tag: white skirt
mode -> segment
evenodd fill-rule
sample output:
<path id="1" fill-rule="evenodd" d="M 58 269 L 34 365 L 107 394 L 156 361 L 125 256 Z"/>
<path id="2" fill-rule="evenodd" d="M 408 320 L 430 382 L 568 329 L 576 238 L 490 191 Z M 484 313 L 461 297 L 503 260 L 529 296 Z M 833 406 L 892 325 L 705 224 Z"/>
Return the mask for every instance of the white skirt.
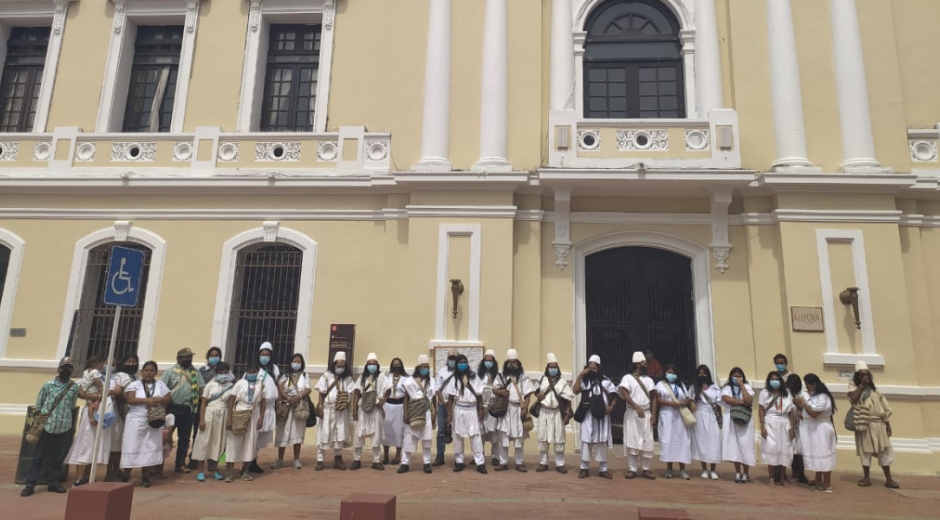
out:
<path id="1" fill-rule="evenodd" d="M 294 408 L 291 408 L 288 417 L 277 423 L 275 439 L 275 445 L 280 448 L 284 448 L 295 445 L 304 443 L 306 428 L 306 420 L 294 417 Z M 311 414 L 316 412 L 311 410 Z"/>
<path id="2" fill-rule="evenodd" d="M 691 451 L 691 429 L 685 426 L 678 409 L 670 408 L 661 411 L 658 424 L 660 447 L 660 462 L 674 462 L 688 464 L 692 462 Z"/>
<path id="3" fill-rule="evenodd" d="M 197 435 L 193 446 L 192 459 L 199 461 L 211 460 L 218 461 L 220 457 L 225 451 L 227 435 L 227 406 L 208 406 L 205 413 L 206 430 L 198 430 L 198 423 L 193 426 L 197 429 Z"/>
<path id="4" fill-rule="evenodd" d="M 538 439 L 539 442 L 547 442 L 560 445 L 564 445 L 566 441 L 566 434 L 562 416 L 559 409 L 551 409 L 542 407 L 537 421 Z"/>
<path id="5" fill-rule="evenodd" d="M 453 436 L 470 437 L 481 435 L 480 423 L 476 406 L 470 407 L 463 407 L 454 405 L 453 432 Z"/>
<path id="6" fill-rule="evenodd" d="M 832 424 L 827 417 L 822 421 L 804 419 L 801 423 L 800 431 L 804 464 L 805 470 L 824 472 L 833 471 L 836 461 L 836 435 Z"/>
<path id="7" fill-rule="evenodd" d="M 721 430 L 718 425 L 717 419 L 711 406 L 699 404 L 696 409 L 695 415 L 697 422 L 692 431 L 691 446 L 693 459 L 704 463 L 715 464 L 722 462 L 721 450 L 722 444 Z"/>
<path id="8" fill-rule="evenodd" d="M 521 405 L 517 403 L 510 403 L 507 408 L 506 415 L 497 421 L 499 432 L 506 434 L 512 439 L 526 439 L 530 436 L 524 431 L 521 414 Z M 485 415 L 489 415 L 487 411 Z"/>
<path id="9" fill-rule="evenodd" d="M 726 411 L 723 415 L 724 435 L 722 441 L 722 452 L 724 461 L 741 463 L 750 466 L 756 465 L 755 444 L 755 435 L 753 425 L 753 419 L 746 425 L 739 425 L 733 422 L 730 417 L 730 411 Z"/>
<path id="10" fill-rule="evenodd" d="M 425 426 L 422 428 L 414 428 L 410 426 L 404 427 L 405 435 L 413 440 L 429 441 L 434 439 L 434 428 L 430 409 L 428 410 L 425 417 Z"/>
<path id="11" fill-rule="evenodd" d="M 392 404 L 386 403 L 383 407 L 385 412 L 384 423 L 384 444 L 393 447 L 402 447 L 404 438 L 405 426 L 403 420 L 403 413 L 404 411 L 403 404 Z M 430 417 L 427 422 L 430 424 Z"/>
<path id="12" fill-rule="evenodd" d="M 350 412 L 348 408 L 340 412 L 336 412 L 333 405 L 324 404 L 323 411 L 323 417 L 318 426 L 318 444 L 322 445 L 340 442 L 346 442 L 349 438 L 349 428 Z"/>
<path id="13" fill-rule="evenodd" d="M 225 452 L 226 456 L 226 463 L 245 463 L 250 462 L 255 459 L 257 452 L 257 446 L 259 435 L 257 425 L 260 407 L 256 406 L 253 408 L 252 419 L 247 431 L 242 433 L 235 433 L 231 431 L 227 431 Z"/>
<path id="14" fill-rule="evenodd" d="M 789 437 L 790 423 L 789 418 L 779 416 L 765 415 L 765 428 L 767 431 L 767 438 L 761 438 L 761 459 L 763 463 L 772 466 L 791 466 L 793 457 L 793 448 Z"/>
<path id="15" fill-rule="evenodd" d="M 122 444 L 121 467 L 125 469 L 150 467 L 162 465 L 164 461 L 163 450 L 163 428 L 154 428 L 148 425 L 146 411 L 142 414 L 134 414 L 129 412 L 125 420 Z"/>
<path id="16" fill-rule="evenodd" d="M 643 419 L 639 418 L 636 412 L 633 408 L 628 407 L 625 413 L 623 425 L 623 445 L 624 455 L 628 455 L 630 450 L 641 452 L 652 453 L 654 449 L 654 444 L 653 433 L 650 416 L 651 410 L 645 410 Z"/>
<path id="17" fill-rule="evenodd" d="M 376 407 L 372 412 L 365 412 L 359 409 L 359 419 L 356 423 L 356 437 L 360 439 L 368 438 L 372 438 L 376 446 L 381 445 L 383 439 L 385 427 L 385 419 L 380 408 Z"/>
<path id="18" fill-rule="evenodd" d="M 66 459 L 66 463 L 70 465 L 88 465 L 92 463 L 96 432 L 97 427 L 91 425 L 91 421 L 88 418 L 88 405 L 81 409 L 78 430 L 69 453 Z M 99 464 L 107 464 L 110 456 L 111 448 L 112 426 L 102 430 L 97 459 Z"/>

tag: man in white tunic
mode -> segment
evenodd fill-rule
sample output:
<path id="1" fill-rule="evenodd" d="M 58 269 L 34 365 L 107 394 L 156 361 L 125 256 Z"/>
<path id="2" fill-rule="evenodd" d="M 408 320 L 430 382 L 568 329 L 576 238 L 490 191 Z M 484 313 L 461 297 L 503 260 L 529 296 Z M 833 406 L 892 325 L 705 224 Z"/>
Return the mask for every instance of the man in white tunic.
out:
<path id="1" fill-rule="evenodd" d="M 608 449 L 612 444 L 610 417 L 617 400 L 617 389 L 609 379 L 600 372 L 601 358 L 597 355 L 591 355 L 587 367 L 578 375 L 572 390 L 574 394 L 580 394 L 580 406 L 587 406 L 594 402 L 599 401 L 605 405 L 603 417 L 595 416 L 591 409 L 587 411 L 581 421 L 580 428 L 581 450 L 581 460 L 578 478 L 587 478 L 589 474 L 589 467 L 592 450 L 596 461 L 599 465 L 599 476 L 606 479 L 613 479 L 608 470 L 607 455 Z"/>
<path id="2" fill-rule="evenodd" d="M 656 478 L 650 470 L 654 447 L 653 430 L 657 415 L 657 400 L 651 396 L 656 384 L 647 376 L 648 366 L 645 355 L 640 351 L 634 352 L 632 370 L 622 378 L 619 387 L 620 397 L 626 401 L 626 409 L 623 422 L 624 440 L 624 451 L 628 458 L 629 471 L 624 474 L 626 479 L 636 478 L 638 468 L 642 467 L 642 477 L 652 480 Z"/>
<path id="3" fill-rule="evenodd" d="M 435 379 L 431 378 L 428 355 L 419 355 L 413 376 L 402 380 L 399 384 L 404 394 L 404 405 L 405 413 L 402 421 L 406 424 L 402 459 L 398 474 L 406 473 L 410 470 L 409 465 L 411 457 L 416 450 L 419 442 L 422 446 L 423 464 L 423 472 L 429 475 L 432 471 L 431 460 L 431 446 L 436 418 L 436 405 L 435 401 L 437 392 Z M 412 401 L 426 400 L 427 408 L 423 420 L 416 419 L 412 422 L 408 411 Z"/>
<path id="4" fill-rule="evenodd" d="M 494 467 L 499 466 L 499 448 L 500 442 L 498 428 L 498 419 L 487 412 L 494 396 L 493 391 L 493 383 L 500 375 L 500 373 L 494 350 L 491 349 L 486 351 L 483 359 L 478 367 L 477 374 L 484 384 L 483 399 L 484 418 L 481 422 L 482 428 L 482 436 L 484 444 L 488 441 L 491 445 L 491 449 L 492 463 Z"/>
<path id="5" fill-rule="evenodd" d="M 508 349 L 502 377 L 495 380 L 493 386 L 493 393 L 508 398 L 508 408 L 505 416 L 498 421 L 498 426 L 500 445 L 499 460 L 500 464 L 494 471 L 508 471 L 508 452 L 511 440 L 514 445 L 515 469 L 520 472 L 527 472 L 524 463 L 524 442 L 528 435 L 524 428 L 524 423 L 529 416 L 528 405 L 529 396 L 535 392 L 535 388 L 531 380 L 525 375 L 523 367 L 518 358 L 518 352 L 514 349 Z"/>
<path id="6" fill-rule="evenodd" d="M 565 448 L 566 434 L 565 429 L 571 418 L 571 404 L 575 397 L 567 381 L 562 378 L 556 356 L 552 353 L 548 353 L 545 373 L 536 384 L 537 392 L 535 399 L 540 405 L 537 424 L 540 461 L 535 471 L 543 472 L 548 470 L 548 457 L 549 443 L 554 444 L 556 471 L 563 474 L 567 473 L 565 466 Z"/>
<path id="7" fill-rule="evenodd" d="M 342 459 L 342 453 L 344 442 L 349 438 L 351 394 L 356 390 L 356 384 L 351 375 L 351 370 L 347 369 L 345 351 L 336 353 L 329 371 L 323 374 L 315 387 L 319 395 L 319 403 L 317 407 L 317 413 L 321 420 L 318 430 L 318 445 L 316 471 L 324 470 L 324 461 L 326 450 L 332 446 L 334 454 L 334 469 L 339 470 L 347 469 Z"/>
<path id="8" fill-rule="evenodd" d="M 448 399 L 448 414 L 447 418 L 451 423 L 454 439 L 455 466 L 453 472 L 459 472 L 465 470 L 464 457 L 464 443 L 465 439 L 470 441 L 473 457 L 479 473 L 483 474 L 487 473 L 483 451 L 480 426 L 483 412 L 481 395 L 483 387 L 482 381 L 470 369 L 466 355 L 458 355 L 456 362 L 456 372 L 442 393 L 444 397 Z"/>
<path id="9" fill-rule="evenodd" d="M 380 367 L 376 353 L 369 353 L 364 371 L 356 387 L 353 409 L 353 417 L 357 421 L 354 442 L 354 460 L 349 470 L 360 470 L 362 453 L 367 439 L 369 440 L 372 450 L 372 470 L 385 470 L 384 464 L 380 461 L 384 432 L 384 420 L 383 405 L 386 399 L 388 388 L 388 381 L 385 374 L 381 372 Z"/>

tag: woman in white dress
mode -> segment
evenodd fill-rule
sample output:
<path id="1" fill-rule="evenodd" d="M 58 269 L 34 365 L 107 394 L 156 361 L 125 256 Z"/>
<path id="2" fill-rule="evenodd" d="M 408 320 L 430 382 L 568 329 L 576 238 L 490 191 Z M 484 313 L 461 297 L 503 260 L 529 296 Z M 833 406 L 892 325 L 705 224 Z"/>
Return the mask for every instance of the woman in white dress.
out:
<path id="1" fill-rule="evenodd" d="M 244 378 L 236 383 L 227 401 L 228 410 L 226 424 L 227 435 L 226 440 L 226 451 L 227 473 L 225 477 L 225 482 L 232 482 L 234 478 L 234 463 L 242 463 L 241 478 L 246 481 L 252 481 L 254 477 L 250 473 L 250 466 L 256 455 L 256 446 L 259 434 L 264 424 L 264 417 L 266 402 L 264 398 L 259 364 L 253 361 L 249 366 Z M 237 412 L 251 412 L 250 418 L 244 431 L 237 431 L 233 429 L 234 417 Z"/>
<path id="2" fill-rule="evenodd" d="M 761 459 L 768 467 L 772 481 L 775 485 L 782 486 L 786 468 L 792 463 L 793 455 L 793 446 L 792 442 L 795 437 L 795 422 L 792 418 L 792 412 L 794 408 L 792 397 L 789 393 L 779 372 L 773 371 L 768 374 L 765 385 L 759 396 L 759 411 L 761 431 Z"/>
<path id="3" fill-rule="evenodd" d="M 249 469 L 251 473 L 263 473 L 264 471 L 257 463 L 257 456 L 259 452 L 273 442 L 277 425 L 276 408 L 276 402 L 281 396 L 278 387 L 278 381 L 280 377 L 280 369 L 272 359 L 273 347 L 270 342 L 264 342 L 260 347 L 258 362 L 260 367 L 258 379 L 261 384 L 263 396 L 265 402 L 264 423 L 257 440 L 254 458 Z"/>
<path id="4" fill-rule="evenodd" d="M 281 375 L 278 380 L 278 388 L 282 399 L 288 403 L 288 416 L 277 421 L 275 443 L 278 448 L 278 457 L 271 469 L 283 468 L 286 449 L 289 445 L 293 447 L 293 459 L 292 468 L 301 470 L 300 451 L 305 438 L 307 416 L 302 413 L 298 414 L 297 411 L 313 413 L 309 408 L 307 399 L 312 390 L 308 376 L 305 371 L 305 358 L 300 354 L 294 354 L 291 363 L 289 372 Z"/>
<path id="5" fill-rule="evenodd" d="M 805 475 L 802 453 L 802 444 L 800 434 L 800 427 L 802 420 L 802 411 L 795 405 L 799 397 L 805 401 L 809 399 L 810 395 L 803 390 L 802 379 L 797 374 L 791 374 L 786 377 L 785 382 L 794 404 L 791 414 L 793 418 L 794 430 L 795 434 L 792 442 L 793 446 L 793 462 L 791 466 L 794 479 L 803 484 L 808 484 L 809 482 Z"/>
<path id="6" fill-rule="evenodd" d="M 105 373 L 103 358 L 97 357 L 91 360 L 83 378 L 83 382 L 80 386 L 80 396 L 85 399 L 86 403 L 81 412 L 75 437 L 65 462 L 76 467 L 76 480 L 73 486 L 79 486 L 89 483 L 91 466 L 93 461 L 98 421 L 92 418 L 110 417 L 114 410 L 111 399 L 115 392 L 114 377 L 109 385 L 104 385 Z M 113 422 L 113 417 L 110 421 L 106 421 L 102 429 L 97 456 L 97 464 L 106 465 L 110 457 Z M 101 389 L 109 387 L 106 395 Z"/>
<path id="7" fill-rule="evenodd" d="M 808 374 L 804 376 L 805 389 L 810 396 L 808 400 L 798 398 L 795 405 L 802 410 L 802 420 L 800 426 L 801 441 L 805 468 L 815 472 L 814 484 L 817 490 L 828 493 L 832 493 L 831 474 L 836 462 L 836 435 L 832 419 L 835 409 L 834 400 L 831 393 L 825 384 L 814 374 Z"/>
<path id="8" fill-rule="evenodd" d="M 665 380 L 659 382 L 655 388 L 659 404 L 660 413 L 658 423 L 658 429 L 660 445 L 660 460 L 667 463 L 666 479 L 671 479 L 673 475 L 673 463 L 678 463 L 680 479 L 689 480 L 689 476 L 685 469 L 692 461 L 691 448 L 691 429 L 684 424 L 681 414 L 681 408 L 688 407 L 694 412 L 695 404 L 692 400 L 687 386 L 681 382 L 675 365 L 669 363 L 665 370 Z"/>
<path id="9" fill-rule="evenodd" d="M 385 403 L 383 407 L 384 417 L 384 430 L 383 434 L 384 444 L 384 455 L 382 463 L 386 465 L 390 463 L 394 465 L 401 464 L 401 449 L 403 445 L 405 430 L 405 424 L 403 420 L 404 408 L 404 390 L 402 386 L 403 381 L 408 377 L 404 369 L 402 360 L 396 357 L 391 361 L 389 373 L 385 375 L 388 381 L 385 396 Z M 395 454 L 393 460 L 389 460 L 389 447 L 395 447 Z"/>
<path id="10" fill-rule="evenodd" d="M 467 357 L 461 354 L 456 359 L 456 372 L 454 376 L 442 392 L 444 398 L 448 400 L 447 412 L 447 419 L 451 424 L 454 440 L 454 448 L 455 460 L 454 472 L 459 472 L 465 470 L 464 457 L 464 441 L 469 439 L 474 460 L 479 473 L 486 474 L 480 423 L 483 417 L 482 398 L 483 383 L 470 368 Z"/>
<path id="11" fill-rule="evenodd" d="M 431 458 L 431 450 L 436 420 L 436 399 L 437 391 L 435 379 L 430 376 L 430 368 L 428 355 L 420 355 L 412 377 L 401 380 L 400 385 L 405 395 L 404 402 L 405 411 L 412 400 L 427 399 L 428 406 L 423 423 L 417 423 L 413 426 L 408 420 L 407 414 L 402 421 L 406 425 L 405 430 L 404 446 L 402 462 L 397 473 L 406 473 L 410 470 L 409 463 L 420 441 L 422 449 L 423 472 L 427 474 L 432 473 Z"/>
<path id="12" fill-rule="evenodd" d="M 695 403 L 695 415 L 697 422 L 692 429 L 691 448 L 693 459 L 700 461 L 702 468 L 701 479 L 720 480 L 716 470 L 716 465 L 722 461 L 721 450 L 722 441 L 721 428 L 718 421 L 721 417 L 721 389 L 714 383 L 710 369 L 705 365 L 700 365 L 696 370 L 696 377 L 692 393 Z"/>
<path id="13" fill-rule="evenodd" d="M 131 353 L 122 357 L 118 362 L 112 382 L 114 387 L 112 399 L 114 400 L 115 418 L 111 434 L 111 451 L 108 466 L 108 473 L 104 481 L 122 481 L 122 473 L 120 465 L 125 419 L 128 407 L 123 398 L 124 391 L 129 384 L 137 379 L 139 364 L 139 358 L 137 354 Z"/>
<path id="14" fill-rule="evenodd" d="M 150 468 L 162 465 L 164 460 L 163 439 L 163 424 L 155 428 L 148 423 L 148 412 L 150 408 L 160 405 L 166 406 L 171 400 L 170 389 L 161 381 L 155 379 L 158 368 L 156 361 L 148 361 L 143 366 L 140 379 L 129 383 L 124 391 L 124 400 L 130 405 L 125 419 L 122 445 L 121 466 L 124 471 L 124 481 L 128 480 L 132 469 L 141 468 L 143 487 L 150 487 Z"/>
<path id="15" fill-rule="evenodd" d="M 756 464 L 753 419 L 752 415 L 746 424 L 739 424 L 731 419 L 731 407 L 740 406 L 750 410 L 753 405 L 754 392 L 748 382 L 742 369 L 734 366 L 726 383 L 722 388 L 721 397 L 724 405 L 723 424 L 725 430 L 722 445 L 723 460 L 734 463 L 736 473 L 735 482 L 744 484 L 749 483 L 749 468 Z"/>
<path id="16" fill-rule="evenodd" d="M 362 453 L 368 439 L 372 449 L 372 469 L 383 471 L 385 468 L 380 459 L 381 450 L 385 426 L 383 407 L 388 388 L 387 379 L 381 370 L 376 353 L 369 353 L 363 372 L 355 388 L 353 404 L 353 417 L 356 421 L 356 428 L 354 442 L 354 459 L 349 470 L 360 470 Z"/>
<path id="17" fill-rule="evenodd" d="M 339 350 L 336 354 L 328 372 L 323 374 L 315 387 L 318 393 L 318 404 L 316 411 L 321 420 L 318 427 L 318 445 L 316 471 L 324 470 L 325 451 L 332 447 L 334 455 L 334 462 L 333 469 L 340 470 L 347 470 L 342 458 L 342 452 L 345 441 L 349 439 L 351 418 L 350 408 L 353 404 L 351 396 L 356 388 L 356 383 L 347 367 L 345 352 Z"/>
<path id="18" fill-rule="evenodd" d="M 214 374 L 212 379 L 206 384 L 200 401 L 199 418 L 196 437 L 191 458 L 198 461 L 198 473 L 195 479 L 199 482 L 205 482 L 206 462 L 217 463 L 221 456 L 225 452 L 227 433 L 228 400 L 232 393 L 234 377 L 230 372 L 230 368 L 227 363 L 219 361 L 213 367 Z M 223 476 L 217 467 L 213 477 L 217 480 L 223 480 Z"/>
<path id="19" fill-rule="evenodd" d="M 499 464 L 500 441 L 498 427 L 498 419 L 489 414 L 487 411 L 494 396 L 493 389 L 494 382 L 499 374 L 499 368 L 498 363 L 495 357 L 495 351 L 491 349 L 486 351 L 483 359 L 479 365 L 477 371 L 477 376 L 483 381 L 484 385 L 482 397 L 483 401 L 484 417 L 481 422 L 482 432 L 482 440 L 484 444 L 488 442 L 491 444 L 491 457 L 493 466 L 497 467 Z"/>

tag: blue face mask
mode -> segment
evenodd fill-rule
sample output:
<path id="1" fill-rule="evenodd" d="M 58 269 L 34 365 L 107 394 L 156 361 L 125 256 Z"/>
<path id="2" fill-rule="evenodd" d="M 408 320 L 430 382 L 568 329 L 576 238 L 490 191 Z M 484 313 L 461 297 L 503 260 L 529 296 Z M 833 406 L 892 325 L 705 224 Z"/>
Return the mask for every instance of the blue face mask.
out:
<path id="1" fill-rule="evenodd" d="M 447 363 L 448 367 L 452 369 L 455 368 L 456 361 L 454 360 L 448 360 Z"/>
<path id="2" fill-rule="evenodd" d="M 740 386 L 739 381 L 737 378 L 732 378 L 732 384 L 735 386 Z"/>
<path id="3" fill-rule="evenodd" d="M 422 368 L 419 370 L 419 374 L 422 376 L 428 376 L 429 374 L 429 368 Z"/>
<path id="4" fill-rule="evenodd" d="M 677 375 L 673 373 L 667 373 L 666 375 L 666 379 L 671 383 L 675 382 L 677 379 Z"/>
<path id="5" fill-rule="evenodd" d="M 367 365 L 367 369 L 370 374 L 374 374 L 377 372 L 378 368 L 378 366 L 376 365 Z"/>
<path id="6" fill-rule="evenodd" d="M 250 382 L 255 382 L 257 379 L 258 375 L 256 374 L 246 374 L 245 379 Z"/>
<path id="7" fill-rule="evenodd" d="M 484 365 L 486 369 L 492 369 L 495 365 L 496 364 L 492 361 L 484 361 Z"/>
<path id="8" fill-rule="evenodd" d="M 781 382 L 778 380 L 771 380 L 770 383 L 770 387 L 774 389 L 779 389 L 781 385 Z"/>
<path id="9" fill-rule="evenodd" d="M 300 363 L 292 363 L 291 365 L 291 369 L 294 371 L 300 371 L 302 368 L 302 364 Z"/>
<path id="10" fill-rule="evenodd" d="M 218 374 L 215 378 L 217 382 L 222 383 L 226 383 L 231 382 L 234 378 L 235 377 L 231 374 Z"/>
<path id="11" fill-rule="evenodd" d="M 270 361 L 270 357 L 268 356 L 260 356 L 259 358 L 259 362 L 263 365 L 267 365 Z"/>
<path id="12" fill-rule="evenodd" d="M 777 371 L 781 373 L 783 373 L 786 371 L 787 365 L 783 364 L 776 364 L 775 366 Z"/>
<path id="13" fill-rule="evenodd" d="M 334 370 L 337 375 L 342 375 L 345 371 L 345 367 L 335 367 L 335 370 Z"/>
<path id="14" fill-rule="evenodd" d="M 548 374 L 552 377 L 554 377 L 558 376 L 559 370 L 556 368 L 549 368 L 548 370 Z"/>
<path id="15" fill-rule="evenodd" d="M 209 365 L 213 366 L 217 365 L 220 361 L 220 357 L 218 357 L 212 356 L 214 357 L 209 357 L 208 360 Z"/>
<path id="16" fill-rule="evenodd" d="M 466 371 L 469 369 L 469 365 L 466 363 L 461 363 L 457 365 L 457 369 L 462 372 L 465 371 Z"/>

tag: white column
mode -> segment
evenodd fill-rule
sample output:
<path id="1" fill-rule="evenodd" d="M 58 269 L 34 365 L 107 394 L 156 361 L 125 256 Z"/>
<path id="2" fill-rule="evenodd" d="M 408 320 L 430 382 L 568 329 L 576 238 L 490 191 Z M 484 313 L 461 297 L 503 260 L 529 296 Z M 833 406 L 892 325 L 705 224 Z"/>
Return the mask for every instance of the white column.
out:
<path id="1" fill-rule="evenodd" d="M 694 16 L 695 26 L 695 70 L 697 98 L 697 118 L 707 118 L 710 110 L 723 108 L 723 87 L 717 19 L 714 0 L 696 0 Z"/>
<path id="2" fill-rule="evenodd" d="M 843 162 L 841 166 L 844 171 L 874 169 L 882 169 L 875 157 L 875 153 L 864 59 L 856 5 L 856 0 L 830 0 L 834 60 L 843 151 Z"/>
<path id="3" fill-rule="evenodd" d="M 508 7 L 507 0 L 486 0 L 485 23 L 483 44 L 480 143 L 480 158 L 472 168 L 476 171 L 511 171 L 511 165 L 507 159 L 508 121 Z"/>
<path id="4" fill-rule="evenodd" d="M 807 154 L 800 76 L 791 6 L 791 0 L 768 0 L 769 61 L 776 148 L 776 158 L 773 169 L 802 168 L 811 167 Z"/>
<path id="5" fill-rule="evenodd" d="M 574 61 L 573 17 L 572 0 L 553 0 L 551 11 L 550 81 L 550 110 L 555 111 L 574 109 L 575 70 Z"/>
<path id="6" fill-rule="evenodd" d="M 451 71 L 452 19 L 451 0 L 430 0 L 428 39 L 426 61 L 422 146 L 422 158 L 413 168 L 420 171 L 450 171 L 452 167 L 448 159 L 449 145 Z"/>

